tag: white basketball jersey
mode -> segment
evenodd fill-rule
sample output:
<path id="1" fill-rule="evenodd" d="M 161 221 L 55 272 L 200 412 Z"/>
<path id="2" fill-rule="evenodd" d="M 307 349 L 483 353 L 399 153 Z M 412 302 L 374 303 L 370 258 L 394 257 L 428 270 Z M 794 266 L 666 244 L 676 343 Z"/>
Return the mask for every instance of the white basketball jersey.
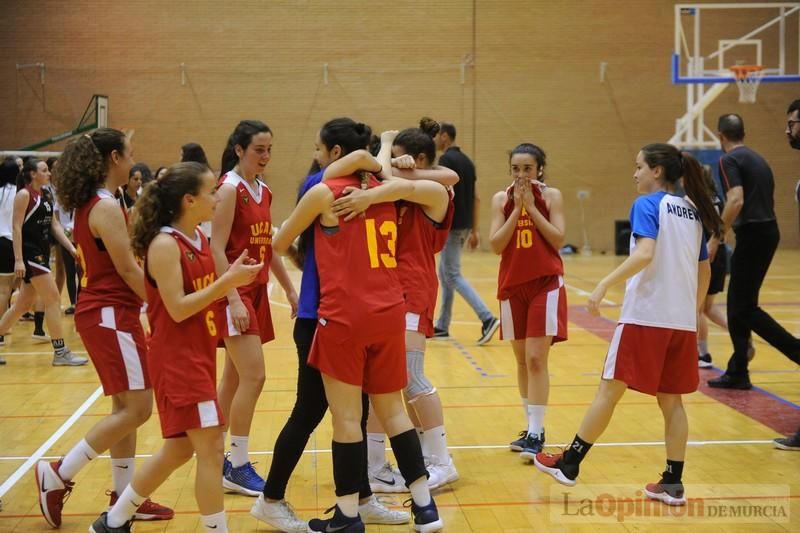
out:
<path id="1" fill-rule="evenodd" d="M 634 252 L 637 238 L 650 238 L 656 241 L 654 256 L 650 264 L 627 281 L 621 316 L 618 322 L 691 331 L 696 331 L 698 262 L 707 259 L 707 252 L 702 235 L 702 224 L 696 208 L 686 199 L 663 192 L 640 196 L 631 207 L 631 232 L 630 251 Z"/>

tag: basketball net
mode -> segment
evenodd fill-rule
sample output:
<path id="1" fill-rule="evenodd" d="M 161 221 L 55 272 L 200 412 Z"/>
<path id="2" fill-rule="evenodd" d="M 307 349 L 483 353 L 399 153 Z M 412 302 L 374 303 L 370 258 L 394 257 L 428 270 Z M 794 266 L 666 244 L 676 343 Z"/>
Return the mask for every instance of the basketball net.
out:
<path id="1" fill-rule="evenodd" d="M 736 65 L 729 68 L 733 72 L 739 92 L 739 103 L 755 103 L 757 95 L 758 88 L 765 73 L 764 67 L 759 65 Z"/>

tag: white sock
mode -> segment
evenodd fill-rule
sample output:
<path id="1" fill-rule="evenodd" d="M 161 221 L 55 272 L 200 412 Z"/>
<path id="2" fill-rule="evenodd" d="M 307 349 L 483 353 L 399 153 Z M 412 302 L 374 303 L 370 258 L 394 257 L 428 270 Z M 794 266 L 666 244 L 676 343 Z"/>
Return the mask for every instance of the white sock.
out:
<path id="1" fill-rule="evenodd" d="M 546 406 L 544 405 L 528 405 L 528 432 L 536 436 L 540 435 L 544 428 L 544 422 Z"/>
<path id="2" fill-rule="evenodd" d="M 358 515 L 359 497 L 359 493 L 350 494 L 336 497 L 336 501 L 337 505 L 344 515 L 348 517 L 355 517 Z"/>
<path id="3" fill-rule="evenodd" d="M 58 472 L 61 478 L 65 480 L 72 480 L 75 475 L 86 465 L 92 460 L 96 458 L 99 454 L 87 443 L 85 439 L 83 439 L 67 453 L 63 459 Z"/>
<path id="4" fill-rule="evenodd" d="M 698 356 L 702 356 L 708 353 L 708 345 L 707 340 L 697 340 Z"/>
<path id="5" fill-rule="evenodd" d="M 201 515 L 201 521 L 204 527 L 204 531 L 207 533 L 228 533 L 225 511 L 223 511 L 210 515 Z"/>
<path id="6" fill-rule="evenodd" d="M 107 523 L 110 528 L 117 528 L 121 527 L 133 517 L 137 510 L 144 502 L 147 498 L 136 493 L 132 487 L 128 485 L 119 496 L 117 502 L 108 513 L 107 519 Z"/>
<path id="7" fill-rule="evenodd" d="M 135 467 L 135 458 L 111 458 L 113 489 L 116 493 L 119 496 L 132 481 Z"/>
<path id="8" fill-rule="evenodd" d="M 385 434 L 381 433 L 367 433 L 368 461 L 368 471 L 373 472 L 383 467 L 386 463 Z"/>
<path id="9" fill-rule="evenodd" d="M 234 468 L 235 467 L 240 467 L 248 462 L 248 446 L 249 436 L 238 436 L 231 434 L 230 438 L 231 444 L 231 449 L 230 460 Z"/>
<path id="10" fill-rule="evenodd" d="M 529 403 L 527 398 L 521 398 L 521 401 L 524 415 L 526 422 L 528 418 L 528 407 Z"/>
<path id="11" fill-rule="evenodd" d="M 415 430 L 419 439 L 423 453 L 423 456 L 426 458 L 430 456 L 430 454 L 429 450 L 427 450 L 425 446 L 424 431 L 421 427 L 414 427 Z"/>
<path id="12" fill-rule="evenodd" d="M 409 491 L 414 502 L 419 506 L 426 506 L 430 503 L 431 499 L 426 477 L 422 476 L 409 485 Z"/>
<path id="13" fill-rule="evenodd" d="M 428 450 L 431 454 L 427 457 L 437 457 L 437 464 L 449 464 L 449 455 L 447 447 L 446 434 L 444 425 L 442 425 L 426 430 L 423 437 L 423 449 Z"/>

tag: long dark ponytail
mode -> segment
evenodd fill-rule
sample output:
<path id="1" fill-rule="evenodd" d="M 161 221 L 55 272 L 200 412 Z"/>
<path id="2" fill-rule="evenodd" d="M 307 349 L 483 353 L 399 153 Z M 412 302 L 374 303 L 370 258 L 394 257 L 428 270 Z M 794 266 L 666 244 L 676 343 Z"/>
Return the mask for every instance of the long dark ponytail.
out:
<path id="1" fill-rule="evenodd" d="M 181 202 L 185 194 L 197 195 L 202 187 L 202 179 L 204 174 L 210 171 L 207 165 L 196 162 L 186 162 L 172 165 L 163 176 L 147 185 L 136 203 L 136 215 L 134 221 L 131 240 L 132 249 L 138 257 L 145 257 L 150 244 L 159 232 L 161 227 L 170 225 L 181 216 Z"/>
<path id="2" fill-rule="evenodd" d="M 715 207 L 703 174 L 703 167 L 690 153 L 679 151 L 675 146 L 664 143 L 655 143 L 645 146 L 641 150 L 645 161 L 650 168 L 660 166 L 664 169 L 665 179 L 668 183 L 677 184 L 678 180 L 683 176 L 683 187 L 689 199 L 693 202 L 699 213 L 701 221 L 706 230 L 713 236 L 722 237 L 723 223 Z"/>

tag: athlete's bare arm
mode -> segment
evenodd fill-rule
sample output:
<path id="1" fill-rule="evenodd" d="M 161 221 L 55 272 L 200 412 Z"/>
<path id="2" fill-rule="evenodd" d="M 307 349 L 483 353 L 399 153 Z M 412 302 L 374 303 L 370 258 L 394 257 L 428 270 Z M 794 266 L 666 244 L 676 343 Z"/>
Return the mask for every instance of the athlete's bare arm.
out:
<path id="1" fill-rule="evenodd" d="M 90 230 L 93 236 L 101 239 L 117 272 L 123 280 L 142 300 L 146 300 L 146 295 L 144 287 L 144 274 L 142 269 L 136 261 L 130 246 L 128 228 L 119 204 L 115 198 L 104 198 L 96 203 L 89 214 L 88 221 Z"/>
<path id="2" fill-rule="evenodd" d="M 504 213 L 504 207 L 507 200 L 507 195 L 506 191 L 501 191 L 495 194 L 492 199 L 491 216 L 491 222 L 489 235 L 490 241 L 490 247 L 495 254 L 501 254 L 513 237 L 522 208 L 521 196 L 515 188 L 515 199 L 514 208 L 507 219 Z"/>
<path id="3" fill-rule="evenodd" d="M 348 176 L 360 171 L 367 171 L 373 173 L 377 173 L 381 171 L 381 165 L 367 150 L 363 149 L 354 151 L 330 163 L 325 169 L 323 176 L 323 180 L 344 176 Z"/>
<path id="4" fill-rule="evenodd" d="M 445 186 L 452 186 L 459 182 L 459 176 L 452 170 L 446 167 L 436 166 L 428 169 L 406 168 L 402 168 L 392 167 L 392 175 L 398 177 L 411 180 L 428 180 L 440 183 Z"/>
<path id="5" fill-rule="evenodd" d="M 26 270 L 22 248 L 22 226 L 23 226 L 27 208 L 30 198 L 29 192 L 25 189 L 21 189 L 14 198 L 12 220 L 12 244 L 15 260 L 15 276 L 22 279 L 25 275 Z"/>
<path id="6" fill-rule="evenodd" d="M 557 251 L 564 245 L 565 239 L 565 222 L 563 206 L 563 198 L 561 192 L 557 189 L 548 187 L 541 191 L 550 213 L 549 221 L 536 207 L 533 197 L 533 193 L 528 190 L 523 198 L 525 203 L 525 207 L 532 219 L 537 229 L 549 244 Z"/>
<path id="7" fill-rule="evenodd" d="M 211 248 L 217 275 L 221 276 L 227 269 L 229 265 L 225 250 L 232 229 L 236 203 L 236 187 L 231 184 L 224 183 L 216 190 L 219 201 L 215 209 L 212 221 Z M 231 320 L 235 328 L 239 331 L 245 331 L 249 328 L 250 316 L 238 293 L 235 289 L 229 289 L 226 296 L 230 308 Z"/>
<path id="8" fill-rule="evenodd" d="M 294 242 L 295 238 L 313 223 L 318 216 L 330 211 L 330 205 L 333 199 L 333 195 L 329 188 L 323 184 L 318 184 L 311 188 L 300 200 L 293 211 L 274 236 L 272 243 L 273 250 L 277 255 L 287 255 L 290 245 Z"/>
<path id="9" fill-rule="evenodd" d="M 697 307 L 699 312 L 703 309 L 708 291 L 711 276 L 710 263 L 711 262 L 707 259 L 698 262 L 698 273 L 697 296 Z"/>
<path id="10" fill-rule="evenodd" d="M 283 289 L 291 310 L 290 318 L 295 319 L 298 307 L 298 296 L 296 291 L 289 276 L 285 266 L 281 260 L 280 256 L 273 254 L 270 266 L 271 271 Z"/>
<path id="11" fill-rule="evenodd" d="M 264 265 L 248 258 L 246 249 L 242 254 L 219 278 L 201 290 L 188 294 L 184 293 L 184 283 L 181 269 L 176 267 L 181 261 L 180 249 L 174 238 L 166 234 L 162 233 L 155 237 L 148 248 L 147 257 L 148 272 L 155 281 L 166 310 L 175 322 L 180 322 L 201 311 L 216 300 L 224 296 L 226 292 L 250 283 L 254 280 Z"/>
<path id="12" fill-rule="evenodd" d="M 629 278 L 636 274 L 648 266 L 652 260 L 654 255 L 656 243 L 655 239 L 643 237 L 636 238 L 636 246 L 628 258 L 602 280 L 598 284 L 589 297 L 588 304 L 589 311 L 594 314 L 599 314 L 599 307 L 603 300 L 608 288 Z"/>
<path id="13" fill-rule="evenodd" d="M 61 246 L 62 246 L 74 257 L 76 254 L 76 250 L 74 245 L 66 235 L 56 213 L 51 222 L 51 233 Z"/>

